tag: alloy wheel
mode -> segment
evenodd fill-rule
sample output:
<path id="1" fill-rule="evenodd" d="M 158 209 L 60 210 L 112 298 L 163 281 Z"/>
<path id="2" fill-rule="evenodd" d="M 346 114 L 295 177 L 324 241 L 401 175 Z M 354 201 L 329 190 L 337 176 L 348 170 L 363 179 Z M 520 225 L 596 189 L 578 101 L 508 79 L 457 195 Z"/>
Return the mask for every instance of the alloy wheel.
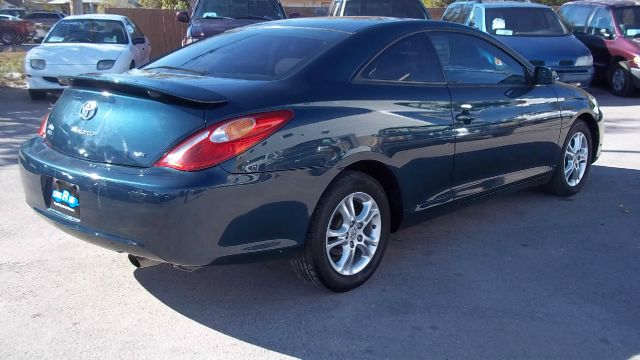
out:
<path id="1" fill-rule="evenodd" d="M 349 195 L 339 202 L 331 216 L 326 234 L 326 254 L 333 269 L 340 274 L 347 276 L 359 273 L 370 263 L 378 247 L 381 234 L 381 219 L 379 207 L 375 200 L 368 194 L 361 192 L 357 192 Z"/>
<path id="2" fill-rule="evenodd" d="M 564 174 L 566 182 L 569 186 L 573 187 L 579 184 L 583 177 L 587 168 L 587 164 L 589 156 L 588 144 L 586 136 L 581 132 L 576 132 L 572 137 L 566 149 L 564 159 Z"/>

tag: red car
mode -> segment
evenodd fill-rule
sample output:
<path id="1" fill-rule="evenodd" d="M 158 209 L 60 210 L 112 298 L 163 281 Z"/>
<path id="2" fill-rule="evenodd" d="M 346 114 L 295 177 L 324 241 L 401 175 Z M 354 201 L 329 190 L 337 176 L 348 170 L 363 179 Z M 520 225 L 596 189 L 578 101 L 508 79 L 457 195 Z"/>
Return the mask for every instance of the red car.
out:
<path id="1" fill-rule="evenodd" d="M 32 37 L 32 27 L 33 23 L 10 15 L 0 15 L 0 42 L 4 45 L 19 45 Z"/>
<path id="2" fill-rule="evenodd" d="M 594 64 L 597 73 L 607 78 L 614 93 L 620 96 L 632 96 L 640 86 L 640 3 L 628 0 L 593 0 L 591 1 L 575 1 L 567 3 L 561 7 L 559 11 L 565 22 L 573 28 L 574 35 L 582 41 L 592 52 Z"/>

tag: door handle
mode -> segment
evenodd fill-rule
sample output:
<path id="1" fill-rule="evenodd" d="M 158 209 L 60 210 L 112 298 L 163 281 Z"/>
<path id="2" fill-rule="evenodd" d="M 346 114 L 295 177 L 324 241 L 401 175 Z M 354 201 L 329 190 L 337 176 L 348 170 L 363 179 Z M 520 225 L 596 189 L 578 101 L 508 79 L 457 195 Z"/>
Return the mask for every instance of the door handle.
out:
<path id="1" fill-rule="evenodd" d="M 465 109 L 455 116 L 455 119 L 460 122 L 463 122 L 465 125 L 469 125 L 476 118 L 469 112 L 470 111 Z"/>

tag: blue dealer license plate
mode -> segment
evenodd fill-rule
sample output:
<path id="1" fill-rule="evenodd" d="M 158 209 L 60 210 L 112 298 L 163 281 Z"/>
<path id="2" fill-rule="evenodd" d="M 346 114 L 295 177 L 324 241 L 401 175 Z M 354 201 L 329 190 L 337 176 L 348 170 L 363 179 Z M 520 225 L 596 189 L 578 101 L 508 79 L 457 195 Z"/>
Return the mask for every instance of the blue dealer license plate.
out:
<path id="1" fill-rule="evenodd" d="M 52 183 L 51 204 L 50 208 L 64 214 L 80 220 L 80 209 L 79 188 L 78 186 L 59 179 L 53 178 Z"/>

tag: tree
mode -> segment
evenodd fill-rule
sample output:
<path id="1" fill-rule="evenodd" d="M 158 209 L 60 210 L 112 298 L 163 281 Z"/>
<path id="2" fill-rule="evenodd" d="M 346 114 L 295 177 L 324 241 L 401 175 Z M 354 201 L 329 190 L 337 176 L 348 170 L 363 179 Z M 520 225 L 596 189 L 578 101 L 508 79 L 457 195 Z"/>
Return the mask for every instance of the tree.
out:
<path id="1" fill-rule="evenodd" d="M 144 9 L 145 8 L 168 9 L 173 10 L 186 10 L 190 8 L 189 0 L 140 0 L 140 3 Z"/>
<path id="2" fill-rule="evenodd" d="M 140 0 L 140 4 L 145 8 L 153 8 L 157 9 L 162 8 L 162 0 Z"/>
<path id="3" fill-rule="evenodd" d="M 161 0 L 163 9 L 182 10 L 187 10 L 189 7 L 189 1 L 187 0 Z"/>

